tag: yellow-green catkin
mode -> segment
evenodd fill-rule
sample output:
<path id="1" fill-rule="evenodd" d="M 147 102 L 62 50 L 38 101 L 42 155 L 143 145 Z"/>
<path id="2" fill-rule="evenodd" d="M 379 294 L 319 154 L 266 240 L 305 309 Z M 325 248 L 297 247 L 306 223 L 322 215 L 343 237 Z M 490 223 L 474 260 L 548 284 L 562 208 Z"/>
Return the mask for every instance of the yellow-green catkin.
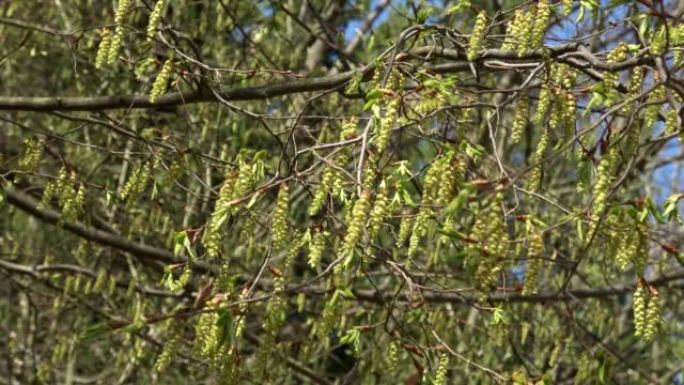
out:
<path id="1" fill-rule="evenodd" d="M 631 114 L 636 111 L 637 99 L 640 95 L 643 83 L 643 71 L 642 67 L 635 67 L 632 71 L 628 95 L 629 101 L 622 107 L 621 112 L 626 115 Z M 628 154 L 634 154 L 639 148 L 639 143 L 641 139 L 643 129 L 646 125 L 643 127 L 639 124 L 633 124 L 624 126 L 624 129 L 628 131 L 623 145 L 624 150 Z M 653 119 L 657 118 L 659 106 L 655 106 L 655 116 Z M 646 111 L 653 107 L 649 106 L 646 109 Z M 646 112 L 647 116 L 650 113 Z"/>
<path id="2" fill-rule="evenodd" d="M 166 92 L 168 82 L 172 73 L 173 63 L 172 59 L 167 59 L 164 64 L 153 84 L 149 96 L 150 102 L 156 103 L 159 98 Z"/>
<path id="3" fill-rule="evenodd" d="M 41 200 L 41 201 L 37 207 L 39 210 L 43 210 L 49 207 L 51 202 L 52 198 L 56 196 L 57 188 L 57 183 L 51 182 L 45 186 Z"/>
<path id="4" fill-rule="evenodd" d="M 643 82 L 643 68 L 639 66 L 633 68 L 630 77 L 630 81 L 628 97 L 630 101 L 622 107 L 621 112 L 625 114 L 628 114 L 634 110 L 636 98 L 640 95 Z"/>
<path id="5" fill-rule="evenodd" d="M 370 153 L 364 166 L 362 185 L 363 188 L 369 190 L 373 190 L 375 185 L 376 178 L 378 174 L 378 168 L 377 170 L 378 162 L 378 156 L 374 153 Z"/>
<path id="6" fill-rule="evenodd" d="M 531 323 L 529 322 L 522 322 L 520 329 L 520 341 L 521 345 L 525 345 L 528 338 L 529 337 L 529 333 L 531 329 Z"/>
<path id="7" fill-rule="evenodd" d="M 24 143 L 24 150 L 20 159 L 19 160 L 19 167 L 21 171 L 28 172 L 33 172 L 37 167 L 42 157 L 43 153 L 43 149 L 45 145 L 45 138 L 36 139 L 32 138 L 27 138 Z"/>
<path id="8" fill-rule="evenodd" d="M 667 41 L 667 27 L 663 24 L 653 36 L 650 47 L 651 53 L 655 56 L 660 56 L 664 54 L 666 49 Z"/>
<path id="9" fill-rule="evenodd" d="M 677 133 L 679 126 L 679 121 L 677 112 L 673 107 L 666 113 L 665 128 L 665 135 L 673 135 Z"/>
<path id="10" fill-rule="evenodd" d="M 614 167 L 616 162 L 617 154 L 615 148 L 611 147 L 606 154 L 602 156 L 597 167 L 593 195 L 593 213 L 592 218 L 595 222 L 602 215 L 608 204 L 607 200 L 609 191 L 612 184 Z"/>
<path id="11" fill-rule="evenodd" d="M 434 378 L 433 385 L 446 385 L 446 377 L 448 369 L 449 363 L 449 357 L 447 353 L 440 353 L 437 367 Z"/>
<path id="12" fill-rule="evenodd" d="M 671 45 L 676 46 L 681 46 L 684 41 L 684 23 L 680 23 L 676 28 L 671 28 L 672 33 L 673 35 L 671 39 Z M 684 56 L 681 49 L 677 49 L 679 50 L 674 50 L 674 66 L 677 67 L 681 66 L 684 62 Z"/>
<path id="13" fill-rule="evenodd" d="M 80 184 L 79 188 L 74 196 L 69 198 L 64 202 L 63 206 L 60 220 L 64 223 L 72 223 L 77 221 L 79 215 L 83 209 L 85 198 L 85 188 L 83 184 Z"/>
<path id="14" fill-rule="evenodd" d="M 312 269 L 316 269 L 320 264 L 323 253 L 325 249 L 326 240 L 330 234 L 326 231 L 316 229 L 312 238 L 309 248 L 309 253 L 308 264 Z"/>
<path id="15" fill-rule="evenodd" d="M 603 75 L 604 77 L 603 82 L 604 88 L 604 92 L 606 96 L 606 104 L 609 105 L 613 104 L 618 99 L 619 95 L 617 88 L 619 84 L 619 72 L 606 71 Z M 615 64 L 623 61 L 627 58 L 628 48 L 626 43 L 622 42 L 612 50 L 607 56 L 606 60 L 607 64 Z"/>
<path id="16" fill-rule="evenodd" d="M 543 240 L 541 234 L 531 234 L 528 240 L 527 268 L 524 280 L 522 294 L 532 294 L 537 292 L 537 281 L 543 262 L 543 251 L 544 253 Z"/>
<path id="17" fill-rule="evenodd" d="M 330 331 L 336 326 L 338 326 L 344 321 L 342 316 L 345 310 L 345 301 L 340 291 L 336 290 L 325 302 L 319 321 L 314 324 L 312 331 L 317 337 L 324 341 L 328 340 Z"/>
<path id="18" fill-rule="evenodd" d="M 353 252 L 354 249 L 358 244 L 362 237 L 371 207 L 371 192 L 368 190 L 364 190 L 359 198 L 354 204 L 351 214 L 351 219 L 348 223 L 347 232 L 345 236 L 342 248 L 342 254 L 349 257 Z M 351 261 L 349 258 L 347 263 Z"/>
<path id="19" fill-rule="evenodd" d="M 646 289 L 641 281 L 637 285 L 633 298 L 633 310 L 635 330 L 635 334 L 638 338 L 642 336 L 646 326 L 646 316 L 647 294 Z"/>
<path id="20" fill-rule="evenodd" d="M 539 125 L 543 123 L 552 101 L 552 91 L 550 85 L 544 84 L 541 88 L 539 95 L 539 98 L 535 112 L 532 118 L 533 123 Z"/>
<path id="21" fill-rule="evenodd" d="M 149 20 L 147 28 L 147 37 L 148 41 L 151 41 L 157 33 L 159 29 L 160 24 L 166 4 L 167 0 L 157 0 L 153 9 L 149 17 Z"/>
<path id="22" fill-rule="evenodd" d="M 105 269 L 101 268 L 102 269 L 99 269 L 94 282 L 93 287 L 92 289 L 93 293 L 98 294 L 102 292 L 104 288 L 108 278 L 107 273 Z"/>
<path id="23" fill-rule="evenodd" d="M 567 17 L 568 16 L 569 16 L 572 11 L 573 5 L 573 0 L 562 0 L 563 11 L 563 15 Z"/>
<path id="24" fill-rule="evenodd" d="M 400 104 L 400 98 L 394 97 L 388 102 L 385 114 L 382 119 L 379 120 L 377 130 L 378 134 L 375 142 L 378 153 L 383 153 L 386 149 L 390 140 L 392 130 L 397 120 Z"/>
<path id="25" fill-rule="evenodd" d="M 649 104 L 645 107 L 644 118 L 644 129 L 650 132 L 657 120 L 659 116 L 660 112 L 662 106 L 665 101 L 665 89 L 663 85 L 658 85 L 651 91 L 647 99 L 647 104 Z M 660 81 L 659 77 L 656 72 L 654 76 L 654 82 L 658 82 Z"/>
<path id="26" fill-rule="evenodd" d="M 513 120 L 512 124 L 512 128 L 511 139 L 513 143 L 519 143 L 522 136 L 524 130 L 527 124 L 527 117 L 529 113 L 529 104 L 530 102 L 528 94 L 523 94 L 518 100 L 516 107 L 516 111 Z"/>
<path id="27" fill-rule="evenodd" d="M 563 342 L 559 341 L 555 343 L 554 348 L 551 353 L 549 357 L 549 366 L 552 367 L 556 367 L 556 365 L 558 365 L 561 355 L 563 348 Z"/>
<path id="28" fill-rule="evenodd" d="M 245 322 L 248 308 L 249 290 L 246 286 L 240 294 L 239 301 L 238 310 L 234 336 L 236 341 L 241 338 L 244 332 L 246 324 Z"/>
<path id="29" fill-rule="evenodd" d="M 272 216 L 271 235 L 273 247 L 276 250 L 282 250 L 286 246 L 288 238 L 288 219 L 287 221 L 289 205 L 289 185 L 285 182 L 280 185 L 275 208 Z"/>
<path id="30" fill-rule="evenodd" d="M 382 223 L 384 223 L 388 210 L 389 204 L 388 187 L 386 182 L 383 180 L 378 188 L 372 210 L 371 211 L 368 223 L 369 235 L 371 239 L 375 238 L 379 233 Z"/>
<path id="31" fill-rule="evenodd" d="M 467 53 L 467 59 L 472 62 L 477 56 L 478 52 L 482 46 L 482 43 L 484 39 L 486 30 L 486 20 L 487 16 L 485 11 L 481 11 L 478 15 L 470 38 Z"/>
<path id="32" fill-rule="evenodd" d="M 564 103 L 563 114 L 563 122 L 566 129 L 570 135 L 574 134 L 576 126 L 577 114 L 577 101 L 575 96 L 571 93 L 568 92 L 564 94 L 565 98 L 562 102 Z"/>
<path id="33" fill-rule="evenodd" d="M 332 188 L 335 178 L 336 174 L 336 170 L 331 167 L 327 167 L 323 173 L 320 183 L 318 187 L 315 191 L 314 196 L 309 206 L 308 210 L 308 214 L 312 216 L 316 215 L 321 209 L 325 203 L 325 199 L 327 198 L 328 194 Z"/>
<path id="34" fill-rule="evenodd" d="M 457 184 L 463 180 L 467 165 L 465 158 L 460 155 L 456 155 L 452 153 L 449 153 L 445 156 L 443 168 L 444 170 L 440 176 L 439 186 L 438 186 L 435 203 L 438 207 L 443 207 L 449 204 L 454 199 L 457 188 Z"/>
<path id="35" fill-rule="evenodd" d="M 207 251 L 208 255 L 213 258 L 218 257 L 220 250 L 221 228 L 230 215 L 232 203 L 236 175 L 234 171 L 228 171 L 226 175 L 225 179 L 219 191 L 219 197 L 215 204 L 214 210 L 205 228 L 202 242 Z"/>
<path id="36" fill-rule="evenodd" d="M 408 213 L 404 213 L 401 220 L 398 234 L 397 235 L 397 239 L 396 246 L 399 248 L 403 246 L 406 242 L 411 234 L 411 231 L 413 226 L 414 218 Z"/>
<path id="37" fill-rule="evenodd" d="M 269 299 L 262 324 L 266 333 L 273 336 L 284 323 L 286 314 L 285 313 L 286 302 L 281 296 L 285 289 L 285 282 L 283 274 L 280 272 L 276 272 L 278 273 L 273 280 L 273 287 L 274 295 Z"/>
<path id="38" fill-rule="evenodd" d="M 108 57 L 111 44 L 111 34 L 109 29 L 104 29 L 101 33 L 101 38 L 96 55 L 95 63 L 95 67 L 99 69 L 108 61 Z"/>
<path id="39" fill-rule="evenodd" d="M 399 115 L 399 110 L 401 103 L 401 98 L 397 95 L 391 97 L 387 103 L 383 116 L 377 123 L 377 136 L 375 139 L 375 146 L 379 154 L 381 154 L 385 151 L 389 143 L 392 131 Z M 399 91 L 403 83 L 403 77 L 400 72 L 394 70 L 387 84 L 387 88 L 394 91 Z"/>
<path id="40" fill-rule="evenodd" d="M 637 275 L 643 274 L 648 260 L 648 230 L 645 224 L 641 223 L 632 224 L 628 224 L 627 227 L 621 226 L 626 220 L 619 217 L 612 221 L 610 216 L 608 225 L 613 226 L 611 236 L 618 239 L 617 244 L 617 249 L 615 253 L 615 258 L 618 266 L 622 271 L 626 271 L 629 267 L 630 262 L 634 264 Z"/>
<path id="41" fill-rule="evenodd" d="M 542 165 L 540 164 L 544 157 L 548 145 L 549 137 L 548 130 L 544 129 L 542 133 L 534 153 L 530 158 L 529 162 L 533 167 L 528 178 L 527 185 L 527 189 L 536 193 L 541 188 L 542 178 Z"/>
<path id="42" fill-rule="evenodd" d="M 516 50 L 517 46 L 517 42 L 522 27 L 522 23 L 524 18 L 523 9 L 517 8 L 512 19 L 507 26 L 506 32 L 506 36 L 504 42 L 501 47 L 501 49 L 506 50 Z"/>
<path id="43" fill-rule="evenodd" d="M 308 214 L 313 216 L 319 213 L 322 208 L 329 193 L 332 193 L 333 196 L 338 196 L 342 193 L 343 183 L 343 177 L 342 172 L 332 166 L 328 166 L 323 173 L 320 183 L 309 206 Z M 357 126 L 355 121 L 348 121 L 343 124 L 339 139 L 341 141 L 352 139 L 357 135 Z M 349 161 L 351 153 L 349 148 L 345 148 L 337 155 L 336 162 L 338 167 L 344 168 Z"/>
<path id="44" fill-rule="evenodd" d="M 118 57 L 122 45 L 124 32 L 124 21 L 131 3 L 131 0 L 119 0 L 115 14 L 115 23 L 116 25 L 109 49 L 107 62 L 110 64 L 115 62 Z"/>
<path id="45" fill-rule="evenodd" d="M 544 36 L 548 27 L 551 14 L 551 9 L 548 3 L 548 0 L 540 0 L 537 4 L 537 10 L 533 28 L 532 27 L 532 31 L 530 41 L 530 48 L 535 49 L 541 47 L 543 44 Z"/>
<path id="46" fill-rule="evenodd" d="M 639 275 L 643 275 L 645 271 L 646 267 L 648 263 L 649 249 L 649 233 L 647 225 L 644 223 L 639 223 L 636 227 L 635 236 L 637 244 L 636 253 L 632 256 L 632 260 L 634 264 L 636 273 Z"/>
<path id="47" fill-rule="evenodd" d="M 43 193 L 41 201 L 37 207 L 40 210 L 48 208 L 53 198 L 56 197 L 61 211 L 60 224 L 75 222 L 83 209 L 85 198 L 85 186 L 82 184 L 78 184 L 76 174 L 72 171 L 71 176 L 63 166 L 59 171 L 57 179 L 47 184 Z M 77 190 L 74 186 L 78 186 Z"/>
<path id="48" fill-rule="evenodd" d="M 386 358 L 387 362 L 386 368 L 388 373 L 394 373 L 397 369 L 399 360 L 400 348 L 400 343 L 394 340 L 390 342 Z"/>
<path id="49" fill-rule="evenodd" d="M 654 337 L 657 330 L 661 322 L 661 306 L 659 292 L 655 288 L 651 287 L 650 290 L 650 298 L 645 313 L 643 330 L 641 334 L 642 339 L 646 342 L 650 342 Z"/>
<path id="50" fill-rule="evenodd" d="M 136 199 L 138 195 L 144 191 L 150 179 L 152 166 L 150 162 L 146 162 L 134 170 L 124 186 L 123 187 L 120 193 L 120 198 L 123 200 L 127 200 L 131 201 Z"/>
<path id="51" fill-rule="evenodd" d="M 575 83 L 578 73 L 576 69 L 570 67 L 566 64 L 559 64 L 555 65 L 556 71 L 555 77 L 556 77 L 555 81 L 557 82 L 562 89 L 567 90 L 571 89 Z"/>
<path id="52" fill-rule="evenodd" d="M 506 256 L 506 252 L 508 248 L 506 227 L 504 221 L 501 206 L 503 202 L 503 195 L 499 192 L 485 210 L 477 215 L 476 221 L 471 231 L 470 237 L 475 243 L 469 246 L 469 250 L 477 253 L 472 257 L 476 258 L 477 267 L 473 278 L 476 287 L 480 290 L 486 292 L 497 279 L 499 273 L 503 267 L 503 262 Z"/>
<path id="53" fill-rule="evenodd" d="M 169 335 L 165 339 L 162 352 L 158 357 L 155 363 L 154 368 L 157 373 L 163 373 L 167 369 L 173 358 L 179 348 L 182 341 L 182 328 L 174 323 L 174 324 L 169 327 Z"/>
<path id="54" fill-rule="evenodd" d="M 535 13 L 531 10 L 527 10 L 527 12 L 524 12 L 516 40 L 518 55 L 522 57 L 529 48 L 532 36 L 532 31 L 534 24 L 535 17 Z"/>
<path id="55" fill-rule="evenodd" d="M 219 319 L 218 312 L 218 303 L 214 300 L 210 300 L 205 306 L 202 313 L 199 316 L 195 324 L 195 344 L 194 349 L 196 354 L 203 358 L 210 359 L 215 356 L 220 340 L 220 329 L 218 323 Z"/>
<path id="56" fill-rule="evenodd" d="M 453 181 L 447 181 L 445 186 L 442 178 L 446 175 L 450 162 L 450 153 L 436 158 L 428 170 L 424 180 L 421 203 L 421 207 L 414 222 L 409 244 L 408 253 L 409 257 L 415 257 L 417 254 L 421 239 L 427 234 L 428 226 L 428 221 L 436 214 L 432 207 L 439 200 L 440 190 L 442 186 L 453 190 Z M 449 200 L 445 196 L 444 201 Z"/>
<path id="57" fill-rule="evenodd" d="M 562 92 L 556 90 L 554 97 L 551 110 L 548 124 L 550 129 L 555 131 L 559 129 L 563 121 L 564 111 L 564 105 L 560 103 Z"/>

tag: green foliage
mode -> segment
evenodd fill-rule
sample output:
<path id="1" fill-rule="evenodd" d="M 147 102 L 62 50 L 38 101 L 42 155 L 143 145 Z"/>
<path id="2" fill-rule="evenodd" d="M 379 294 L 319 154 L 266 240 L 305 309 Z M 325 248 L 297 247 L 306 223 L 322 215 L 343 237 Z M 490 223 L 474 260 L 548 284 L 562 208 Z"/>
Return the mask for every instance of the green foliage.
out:
<path id="1" fill-rule="evenodd" d="M 682 141 L 684 27 L 673 12 L 677 2 L 517 1 L 292 1 L 63 0 L 52 2 L 10 0 L 0 4 L 0 68 L 3 84 L 0 100 L 0 340 L 0 377 L 10 383 L 281 384 L 617 384 L 668 383 L 680 375 L 682 320 Z"/>

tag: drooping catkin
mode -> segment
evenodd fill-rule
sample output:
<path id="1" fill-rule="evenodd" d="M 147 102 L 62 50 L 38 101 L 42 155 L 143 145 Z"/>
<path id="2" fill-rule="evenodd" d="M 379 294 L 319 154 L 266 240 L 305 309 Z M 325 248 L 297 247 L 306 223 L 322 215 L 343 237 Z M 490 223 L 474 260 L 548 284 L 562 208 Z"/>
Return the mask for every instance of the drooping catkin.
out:
<path id="1" fill-rule="evenodd" d="M 479 50 L 481 49 L 483 40 L 484 40 L 486 29 L 486 20 L 487 16 L 485 11 L 481 11 L 478 15 L 470 38 L 467 53 L 467 59 L 472 62 L 477 56 Z"/>
<path id="2" fill-rule="evenodd" d="M 320 264 L 321 259 L 325 248 L 326 240 L 329 235 L 329 232 L 316 229 L 315 231 L 309 247 L 309 253 L 308 264 L 312 269 L 316 269 Z"/>
<path id="3" fill-rule="evenodd" d="M 535 113 L 532 118 L 533 123 L 540 125 L 543 123 L 552 101 L 552 91 L 549 85 L 544 84 L 546 85 L 542 85 L 539 95 L 537 106 Z"/>
<path id="4" fill-rule="evenodd" d="M 633 298 L 633 309 L 635 329 L 635 334 L 637 337 L 641 337 L 644 331 L 646 324 L 646 305 L 647 297 L 646 290 L 641 281 L 637 285 Z"/>
<path id="5" fill-rule="evenodd" d="M 523 15 L 518 33 L 516 40 L 518 55 L 523 56 L 528 49 L 529 49 L 532 37 L 532 30 L 534 25 L 535 15 L 534 11 L 528 9 Z"/>
<path id="6" fill-rule="evenodd" d="M 475 286 L 480 290 L 484 292 L 488 291 L 491 285 L 496 281 L 506 256 L 507 246 L 507 234 L 501 207 L 503 203 L 503 194 L 499 191 L 483 212 L 479 213 L 477 216 L 469 237 L 475 242 L 467 247 L 476 260 L 477 267 L 473 278 Z"/>
<path id="7" fill-rule="evenodd" d="M 362 194 L 354 204 L 351 214 L 351 219 L 348 224 L 347 233 L 345 236 L 342 248 L 342 254 L 347 256 L 352 253 L 354 249 L 358 244 L 362 237 L 371 207 L 371 192 L 368 190 L 364 190 Z"/>
<path id="8" fill-rule="evenodd" d="M 641 92 L 641 89 L 643 85 L 643 68 L 639 66 L 633 68 L 631 74 L 630 78 L 629 93 L 629 97 L 631 102 L 627 103 L 623 106 L 622 111 L 625 114 L 627 114 L 634 110 L 634 106 L 637 98 Z"/>
<path id="9" fill-rule="evenodd" d="M 157 0 L 153 9 L 149 17 L 149 20 L 147 28 L 147 37 L 148 41 L 151 41 L 157 33 L 159 29 L 160 24 L 166 4 L 167 0 Z"/>
<path id="10" fill-rule="evenodd" d="M 115 14 L 115 23 L 116 25 L 109 49 L 107 62 L 110 64 L 115 62 L 118 57 L 122 45 L 124 32 L 124 22 L 129 8 L 131 4 L 131 0 L 119 0 Z"/>
<path id="11" fill-rule="evenodd" d="M 426 235 L 430 218 L 436 215 L 432 205 L 440 203 L 440 188 L 449 189 L 453 191 L 454 180 L 445 180 L 444 177 L 454 176 L 448 174 L 448 169 L 450 164 L 451 154 L 445 154 L 435 159 L 426 174 L 423 185 L 423 192 L 421 202 L 421 207 L 415 219 L 411 235 L 409 241 L 408 256 L 412 257 L 416 256 L 422 238 Z M 445 192 L 442 201 L 446 202 L 451 192 Z"/>
<path id="12" fill-rule="evenodd" d="M 123 187 L 120 193 L 120 198 L 125 201 L 132 201 L 136 199 L 140 193 L 144 191 L 151 177 L 151 173 L 152 167 L 151 162 L 145 162 L 134 170 L 124 186 Z"/>
<path id="13" fill-rule="evenodd" d="M 28 172 L 33 172 L 37 167 L 42 157 L 44 148 L 46 141 L 44 137 L 37 139 L 29 137 L 25 140 L 24 145 L 24 149 L 21 157 L 19 160 L 19 166 L 21 171 Z"/>
<path id="14" fill-rule="evenodd" d="M 411 234 L 412 226 L 413 228 L 414 218 L 408 212 L 403 214 L 400 224 L 400 227 L 397 236 L 397 240 L 396 245 L 398 248 L 403 247 L 406 242 Z"/>
<path id="15" fill-rule="evenodd" d="M 379 233 L 381 225 L 385 222 L 385 218 L 387 214 L 389 202 L 388 189 L 386 181 L 382 181 L 376 193 L 376 197 L 369 218 L 368 226 L 369 232 L 369 237 L 372 239 L 376 237 Z"/>
<path id="16" fill-rule="evenodd" d="M 386 358 L 387 363 L 386 367 L 389 373 L 392 373 L 396 371 L 399 360 L 400 348 L 400 343 L 395 340 L 390 342 Z"/>
<path id="17" fill-rule="evenodd" d="M 676 28 L 672 28 L 673 35 L 670 42 L 671 46 L 681 46 L 684 41 L 684 23 L 680 23 Z M 684 56 L 681 50 L 675 50 L 673 58 L 675 67 L 679 67 L 683 64 L 684 60 Z"/>
<path id="18" fill-rule="evenodd" d="M 665 135 L 673 135 L 677 133 L 679 126 L 679 118 L 677 112 L 673 107 L 666 113 L 665 128 Z"/>
<path id="19" fill-rule="evenodd" d="M 573 4 L 573 0 L 562 0 L 563 11 L 563 15 L 567 17 L 572 12 Z"/>
<path id="20" fill-rule="evenodd" d="M 399 109 L 401 105 L 401 98 L 397 96 L 392 96 L 386 104 L 386 108 L 382 117 L 377 123 L 377 136 L 375 139 L 375 147 L 380 154 L 385 151 L 389 143 L 392 131 L 398 119 L 399 113 Z M 399 71 L 393 71 L 387 85 L 390 90 L 399 91 L 403 84 L 403 77 Z"/>
<path id="21" fill-rule="evenodd" d="M 343 175 L 341 171 L 331 166 L 327 166 L 324 172 L 319 185 L 315 192 L 307 213 L 312 216 L 320 212 L 325 203 L 326 199 L 331 192 L 334 197 L 340 196 L 343 191 Z M 355 121 L 351 120 L 343 123 L 339 139 L 342 141 L 349 140 L 357 135 L 357 126 Z M 339 167 L 344 168 L 351 157 L 351 149 L 345 147 L 337 156 L 335 164 Z"/>
<path id="22" fill-rule="evenodd" d="M 79 215 L 82 211 L 85 199 L 85 188 L 83 184 L 80 184 L 78 189 L 75 195 L 68 198 L 63 204 L 61 216 L 60 220 L 64 223 L 72 223 L 77 221 Z"/>
<path id="23" fill-rule="evenodd" d="M 611 105 L 618 99 L 619 95 L 617 88 L 619 84 L 619 73 L 609 71 L 605 71 L 603 75 L 604 75 L 603 83 L 604 93 L 606 97 L 606 105 Z M 607 56 L 606 60 L 607 64 L 615 64 L 623 61 L 627 58 L 628 48 L 626 43 L 622 42 L 612 50 Z"/>
<path id="24" fill-rule="evenodd" d="M 378 125 L 378 132 L 376 140 L 376 148 L 381 153 L 385 151 L 389 143 L 392 130 L 397 120 L 401 98 L 395 97 L 388 102 L 385 114 L 382 119 L 379 120 Z"/>
<path id="25" fill-rule="evenodd" d="M 111 35 L 109 29 L 104 29 L 101 33 L 101 38 L 96 55 L 95 63 L 95 67 L 99 69 L 107 62 L 110 48 L 111 44 Z"/>
<path id="26" fill-rule="evenodd" d="M 593 193 L 593 220 L 597 221 L 608 205 L 607 201 L 608 195 L 614 175 L 613 174 L 617 157 L 615 147 L 611 147 L 606 154 L 602 156 L 596 169 L 596 175 Z"/>
<path id="27" fill-rule="evenodd" d="M 530 158 L 529 163 L 534 166 L 529 175 L 527 183 L 527 189 L 534 192 L 539 191 L 542 181 L 542 166 L 540 163 L 544 157 L 548 146 L 549 136 L 548 130 L 545 129 L 542 133 L 534 153 Z"/>
<path id="28" fill-rule="evenodd" d="M 645 342 L 649 342 L 653 339 L 658 328 L 661 322 L 661 306 L 659 292 L 655 288 L 651 287 L 650 290 L 650 296 L 647 308 L 645 313 L 644 326 L 641 336 Z"/>
<path id="29" fill-rule="evenodd" d="M 538 48 L 542 46 L 545 33 L 548 27 L 551 14 L 551 9 L 548 3 L 548 0 L 540 0 L 537 4 L 537 10 L 535 19 L 531 34 L 530 43 L 530 48 L 534 49 Z"/>
<path id="30" fill-rule="evenodd" d="M 449 357 L 447 353 L 442 353 L 439 355 L 439 359 L 433 382 L 434 385 L 446 385 L 446 376 L 448 368 L 449 362 Z"/>
<path id="31" fill-rule="evenodd" d="M 288 237 L 288 220 L 287 220 L 289 205 L 289 185 L 285 182 L 280 185 L 275 208 L 272 216 L 271 231 L 271 236 L 274 250 L 282 250 L 287 243 Z"/>
<path id="32" fill-rule="evenodd" d="M 208 256 L 214 258 L 219 255 L 220 249 L 221 229 L 230 215 L 232 206 L 231 202 L 234 195 L 234 189 L 235 181 L 237 176 L 235 172 L 229 171 L 226 175 L 225 179 L 219 191 L 219 196 L 216 202 L 214 210 L 208 222 L 205 227 L 204 234 L 202 242 L 207 251 Z"/>
<path id="33" fill-rule="evenodd" d="M 647 105 L 644 112 L 644 129 L 649 133 L 658 119 L 662 105 L 665 101 L 666 91 L 664 85 L 657 85 L 649 94 L 647 100 Z M 661 80 L 659 74 L 656 72 L 653 79 L 654 84 L 658 84 Z"/>
<path id="34" fill-rule="evenodd" d="M 524 17 L 522 9 L 519 8 L 515 10 L 514 15 L 510 22 L 508 23 L 506 31 L 506 36 L 504 42 L 501 47 L 502 50 L 517 50 L 517 41 L 519 37 L 521 28 L 522 28 L 521 24 Z"/>
<path id="35" fill-rule="evenodd" d="M 150 102 L 156 103 L 161 96 L 166 92 L 168 82 L 171 76 L 173 66 L 173 62 L 171 59 L 167 59 L 158 75 L 153 84 L 149 96 Z"/>
<path id="36" fill-rule="evenodd" d="M 543 263 L 543 250 L 544 252 L 543 240 L 541 234 L 531 234 L 528 240 L 528 250 L 527 269 L 524 281 L 522 293 L 525 294 L 531 294 L 536 292 L 537 288 L 537 279 Z"/>
<path id="37" fill-rule="evenodd" d="M 653 56 L 660 56 L 664 54 L 666 49 L 667 41 L 667 29 L 664 23 L 653 35 L 650 46 L 650 49 Z"/>
<path id="38" fill-rule="evenodd" d="M 168 327 L 168 335 L 166 336 L 162 351 L 158 357 L 154 365 L 154 368 L 157 373 L 162 373 L 166 370 L 176 354 L 182 341 L 182 330 L 181 325 L 174 321 L 171 326 Z"/>
<path id="39" fill-rule="evenodd" d="M 528 94 L 523 94 L 518 100 L 515 115 L 513 119 L 512 126 L 511 141 L 516 144 L 519 143 L 526 125 L 529 111 L 529 104 L 530 100 Z"/>

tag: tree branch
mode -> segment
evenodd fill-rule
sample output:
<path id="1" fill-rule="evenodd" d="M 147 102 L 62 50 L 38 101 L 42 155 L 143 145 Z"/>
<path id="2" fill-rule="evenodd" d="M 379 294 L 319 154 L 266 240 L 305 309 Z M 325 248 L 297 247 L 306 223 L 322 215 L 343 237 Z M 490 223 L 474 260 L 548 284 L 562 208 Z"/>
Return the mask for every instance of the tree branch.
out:
<path id="1" fill-rule="evenodd" d="M 180 105 L 218 101 L 210 90 L 167 93 L 152 104 L 146 95 L 127 95 L 88 97 L 54 97 L 0 96 L 0 110 L 27 111 L 93 111 L 124 108 L 168 108 Z M 357 70 L 339 74 L 309 79 L 304 79 L 268 85 L 228 89 L 219 93 L 222 99 L 229 101 L 259 100 L 296 93 L 331 90 L 343 85 L 357 75 Z M 506 59 L 518 62 L 544 58 L 545 53 L 551 57 L 555 57 L 577 50 L 578 42 L 530 51 L 520 57 L 517 52 L 497 49 L 482 50 L 476 62 L 494 59 Z M 457 50 L 434 47 L 419 47 L 411 53 L 415 55 L 428 54 L 450 60 L 464 60 L 464 55 Z M 358 71 L 363 75 L 364 80 L 368 80 L 375 67 L 372 63 Z M 467 66 L 445 66 L 439 71 L 461 70 Z"/>
<path id="2" fill-rule="evenodd" d="M 78 236 L 96 243 L 107 246 L 130 253 L 141 259 L 152 261 L 161 262 L 165 264 L 176 264 L 188 262 L 188 259 L 182 256 L 175 256 L 171 251 L 140 243 L 128 240 L 116 234 L 97 229 L 90 228 L 81 223 L 66 223 L 59 225 L 64 229 Z M 37 210 L 38 202 L 32 198 L 16 190 L 12 187 L 6 184 L 1 185 L 7 202 L 36 218 L 44 222 L 55 225 L 59 223 L 61 215 L 55 211 L 51 210 Z M 214 269 L 209 265 L 200 261 L 196 261 L 193 266 L 194 269 L 201 272 L 210 272 Z"/>

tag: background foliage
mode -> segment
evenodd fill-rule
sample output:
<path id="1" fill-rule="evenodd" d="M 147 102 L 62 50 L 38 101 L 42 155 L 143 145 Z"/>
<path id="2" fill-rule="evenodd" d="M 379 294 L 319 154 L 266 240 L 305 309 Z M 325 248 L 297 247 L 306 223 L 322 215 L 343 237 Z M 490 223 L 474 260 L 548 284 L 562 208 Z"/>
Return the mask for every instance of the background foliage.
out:
<path id="1" fill-rule="evenodd" d="M 0 3 L 0 188 L 0 347 L 0 384 L 109 383 L 525 384 L 675 384 L 684 382 L 682 219 L 679 201 L 684 195 L 682 128 L 684 8 L 678 1 L 585 1 L 195 0 L 43 1 L 9 0 Z"/>

